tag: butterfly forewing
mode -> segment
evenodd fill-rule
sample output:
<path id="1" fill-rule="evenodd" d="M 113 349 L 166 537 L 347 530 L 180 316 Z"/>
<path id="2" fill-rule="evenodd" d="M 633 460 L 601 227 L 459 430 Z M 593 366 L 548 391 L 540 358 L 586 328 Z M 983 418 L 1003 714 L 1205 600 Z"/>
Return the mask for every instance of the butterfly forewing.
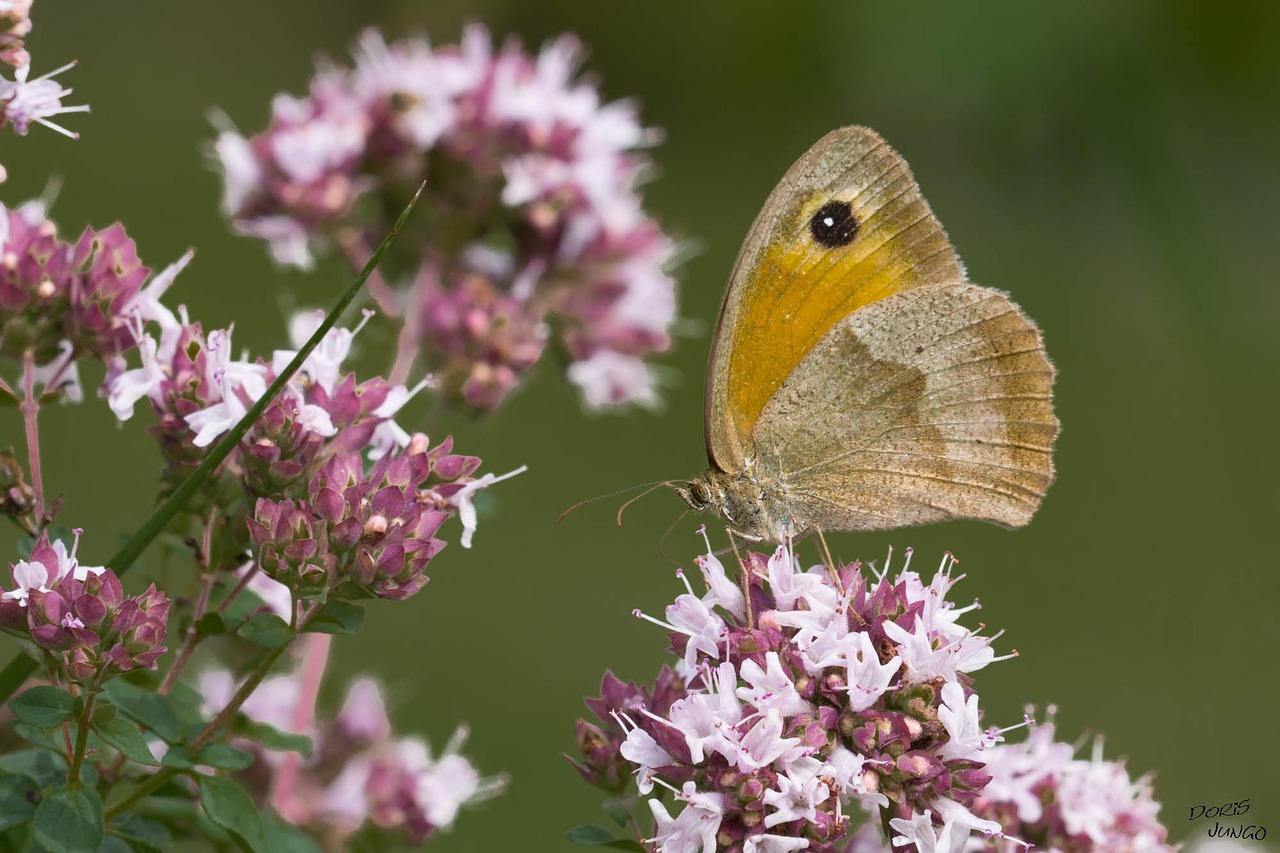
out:
<path id="1" fill-rule="evenodd" d="M 924 200 L 902 157 L 869 128 L 852 127 L 830 132 L 793 165 L 770 196 L 743 244 L 722 305 L 708 371 L 706 410 L 706 437 L 709 460 L 721 471 L 742 472 L 760 414 L 794 368 L 844 317 L 865 306 L 911 288 L 964 279 L 963 269 L 942 228 Z"/>

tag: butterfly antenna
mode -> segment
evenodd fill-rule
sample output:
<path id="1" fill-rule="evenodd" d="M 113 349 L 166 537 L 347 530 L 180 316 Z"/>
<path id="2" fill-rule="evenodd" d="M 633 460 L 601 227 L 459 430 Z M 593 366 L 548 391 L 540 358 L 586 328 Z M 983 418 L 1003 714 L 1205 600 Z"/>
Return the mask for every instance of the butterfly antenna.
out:
<path id="1" fill-rule="evenodd" d="M 630 486 L 612 492 L 587 499 L 577 503 L 564 510 L 557 518 L 557 522 L 561 522 L 570 514 L 580 508 L 589 504 L 614 497 L 638 489 L 648 489 L 640 497 L 657 487 L 677 481 L 666 480 L 653 483 L 649 483 Z"/>
<path id="2" fill-rule="evenodd" d="M 658 549 L 661 556 L 678 567 L 680 563 L 669 555 L 665 550 L 665 544 L 667 540 L 676 527 L 691 510 L 686 507 L 668 527 L 660 539 Z"/>
<path id="3" fill-rule="evenodd" d="M 625 502 L 618 510 L 616 516 L 616 522 L 618 526 L 622 526 L 623 522 L 623 515 L 625 511 L 630 505 L 651 493 L 659 488 L 667 486 L 679 481 L 671 480 L 666 480 L 651 484 L 644 491 Z"/>

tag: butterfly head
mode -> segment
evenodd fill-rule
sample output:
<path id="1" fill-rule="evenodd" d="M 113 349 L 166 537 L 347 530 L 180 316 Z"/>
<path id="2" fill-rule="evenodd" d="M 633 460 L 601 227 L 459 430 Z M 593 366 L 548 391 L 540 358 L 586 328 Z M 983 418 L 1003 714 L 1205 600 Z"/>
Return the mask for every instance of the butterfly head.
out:
<path id="1" fill-rule="evenodd" d="M 735 476 L 712 467 L 704 475 L 682 483 L 674 483 L 670 485 L 694 511 L 713 511 L 736 532 L 745 539 L 760 540 L 770 537 L 769 532 L 775 525 L 770 521 L 775 513 L 770 511 L 774 503 L 764 489 L 750 476 Z"/>

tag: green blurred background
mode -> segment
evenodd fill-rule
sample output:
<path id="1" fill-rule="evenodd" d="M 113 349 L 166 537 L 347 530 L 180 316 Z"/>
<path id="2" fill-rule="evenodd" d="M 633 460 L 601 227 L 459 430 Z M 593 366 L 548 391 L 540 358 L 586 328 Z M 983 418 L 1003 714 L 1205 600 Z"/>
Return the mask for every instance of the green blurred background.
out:
<path id="1" fill-rule="evenodd" d="M 52 173 L 66 181 L 54 213 L 66 233 L 121 218 L 154 268 L 194 245 L 198 255 L 171 295 L 209 328 L 236 322 L 236 343 L 263 354 L 283 340 L 282 310 L 332 299 L 348 276 L 335 264 L 308 276 L 274 271 L 261 244 L 231 236 L 217 210 L 220 180 L 203 165 L 207 107 L 218 104 L 247 132 L 262 127 L 274 92 L 303 90 L 317 52 L 340 56 L 361 27 L 380 23 L 391 36 L 426 30 L 437 44 L 453 41 L 467 19 L 534 44 L 568 29 L 582 36 L 607 97 L 637 97 L 646 122 L 666 129 L 647 199 L 659 218 L 701 249 L 680 271 L 683 313 L 692 329 L 666 361 L 666 411 L 587 417 L 550 364 L 494 419 L 445 425 L 496 473 L 528 463 L 529 473 L 498 488 L 470 553 L 454 545 L 432 564 L 433 583 L 410 603 L 377 605 L 362 635 L 336 643 L 330 699 L 347 673 L 370 671 L 390 685 L 397 724 L 442 744 L 458 720 L 473 726 L 470 753 L 484 770 L 510 772 L 510 792 L 435 842 L 434 850 L 565 850 L 564 829 L 600 819 L 597 797 L 558 755 L 573 748 L 573 723 L 604 669 L 648 679 L 664 659 L 662 632 L 629 616 L 635 606 L 656 614 L 680 589 L 656 542 L 681 507 L 673 494 L 652 495 L 615 528 L 612 501 L 584 509 L 559 526 L 554 516 L 571 502 L 639 482 L 702 471 L 702 375 L 713 317 L 738 242 L 783 170 L 825 131 L 850 122 L 873 126 L 904 154 L 977 282 L 1008 290 L 1040 324 L 1058 368 L 1059 477 L 1033 524 L 1013 534 L 969 522 L 830 540 L 840 557 L 880 557 L 888 545 L 914 545 L 925 569 L 949 548 L 969 575 L 955 595 L 983 599 L 982 619 L 1022 656 L 981 672 L 978 683 L 989 723 L 1016 722 L 1025 703 L 1057 703 L 1064 737 L 1104 731 L 1108 756 L 1126 756 L 1135 775 L 1153 771 L 1174 839 L 1189 837 L 1191 804 L 1252 797 L 1253 821 L 1280 825 L 1277 647 L 1276 453 L 1280 167 L 1280 4 L 1208 2 L 894 4 L 532 2 L 525 0 L 390 2 L 41 3 L 29 43 L 39 73 L 75 56 L 82 65 L 63 79 L 94 112 L 67 120 L 83 137 L 75 143 L 43 130 L 0 137 L 6 204 L 37 194 Z M 98 562 L 149 512 L 158 465 L 141 417 L 120 430 L 99 400 L 47 414 L 46 484 L 67 496 L 62 521 L 89 529 L 82 556 Z M 676 530 L 667 548 L 687 563 L 698 550 L 691 518 Z M 381 342 L 363 338 L 365 367 L 382 364 Z M 17 420 L 6 411 L 4 443 L 21 444 Z"/>

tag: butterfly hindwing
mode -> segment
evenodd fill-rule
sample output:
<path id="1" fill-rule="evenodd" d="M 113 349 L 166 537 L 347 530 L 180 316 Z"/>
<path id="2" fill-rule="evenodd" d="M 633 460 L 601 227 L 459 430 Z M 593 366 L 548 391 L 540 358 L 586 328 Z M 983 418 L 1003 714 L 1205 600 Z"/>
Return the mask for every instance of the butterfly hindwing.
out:
<path id="1" fill-rule="evenodd" d="M 911 289 L 864 306 L 841 320 L 795 368 L 763 409 L 752 438 L 755 477 L 778 481 L 795 514 L 824 529 L 876 529 L 965 517 L 1016 527 L 1030 520 L 1052 478 L 1051 447 L 1059 427 L 1050 403 L 1054 370 L 1045 356 L 1037 328 L 1014 304 L 999 291 L 959 282 Z"/>

